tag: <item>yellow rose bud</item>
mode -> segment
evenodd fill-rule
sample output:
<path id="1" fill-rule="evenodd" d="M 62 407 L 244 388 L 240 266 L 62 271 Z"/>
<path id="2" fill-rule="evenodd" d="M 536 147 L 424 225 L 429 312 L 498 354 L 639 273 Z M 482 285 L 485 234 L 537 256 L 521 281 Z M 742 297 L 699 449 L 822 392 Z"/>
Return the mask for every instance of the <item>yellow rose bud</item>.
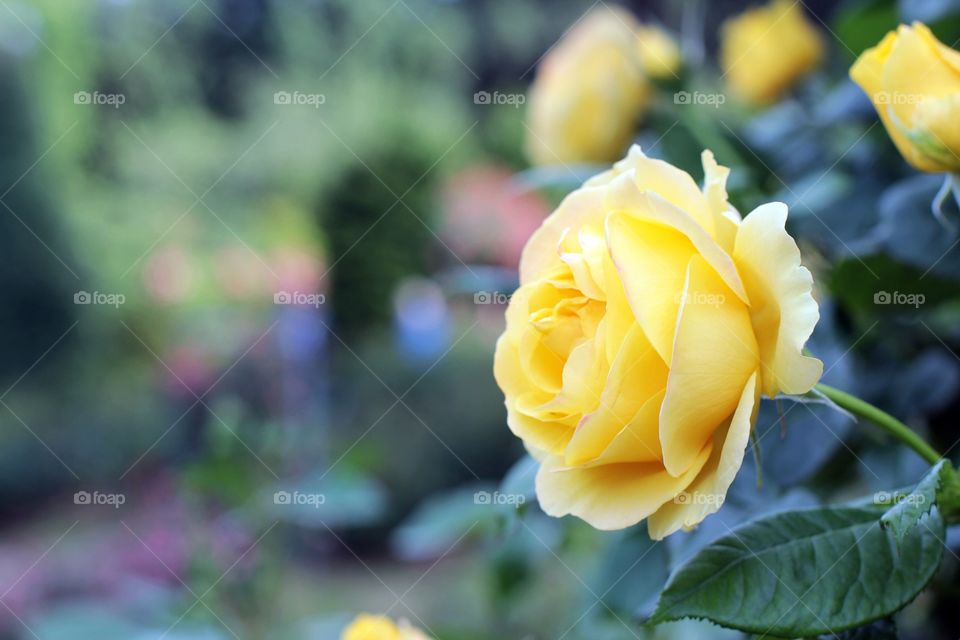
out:
<path id="1" fill-rule="evenodd" d="M 864 52 L 850 70 L 851 77 L 869 96 L 890 136 L 905 159 L 917 169 L 930 172 L 960 172 L 960 53 L 944 45 L 922 23 L 916 22 L 911 26 L 901 25 L 897 31 L 888 33 L 878 45 Z"/>
<path id="2" fill-rule="evenodd" d="M 341 636 L 341 640 L 430 640 L 426 635 L 409 625 L 404 619 L 398 625 L 386 617 L 361 614 L 344 630 Z"/>
<path id="3" fill-rule="evenodd" d="M 814 68 L 823 58 L 823 45 L 821 37 L 814 25 L 806 18 L 801 3 L 790 0 L 774 0 L 770 4 L 748 10 L 740 15 L 725 22 L 721 30 L 721 64 L 724 76 L 732 92 L 751 103 L 762 105 L 775 101 L 798 80 Z"/>
<path id="4" fill-rule="evenodd" d="M 536 164 L 595 162 L 610 162 L 620 157 L 629 144 L 649 98 L 650 86 L 644 75 L 636 39 L 637 22 L 623 9 L 605 6 L 593 10 L 570 30 L 542 61 L 529 94 L 526 148 L 529 158 Z"/>
<path id="5" fill-rule="evenodd" d="M 625 159 L 569 195 L 528 241 L 520 264 L 520 285 L 506 310 L 506 329 L 497 344 L 494 375 L 505 396 L 509 426 L 540 464 L 535 486 L 542 510 L 553 516 L 576 515 L 598 529 L 621 529 L 647 518 L 650 535 L 657 540 L 681 528 L 690 529 L 719 508 L 742 461 L 761 394 L 804 394 L 822 374 L 822 363 L 801 352 L 819 317 L 809 271 L 800 265 L 800 251 L 785 230 L 786 205 L 774 202 L 757 208 L 743 220 L 726 199 L 727 168 L 718 166 L 708 150 L 702 154 L 706 185 L 700 190 L 689 174 L 661 160 L 648 158 L 635 145 Z"/>
<path id="6" fill-rule="evenodd" d="M 654 78 L 665 78 L 676 75 L 680 66 L 681 58 L 680 49 L 671 35 L 664 30 L 654 25 L 640 25 L 637 29 L 640 57 L 643 68 L 647 75 Z"/>

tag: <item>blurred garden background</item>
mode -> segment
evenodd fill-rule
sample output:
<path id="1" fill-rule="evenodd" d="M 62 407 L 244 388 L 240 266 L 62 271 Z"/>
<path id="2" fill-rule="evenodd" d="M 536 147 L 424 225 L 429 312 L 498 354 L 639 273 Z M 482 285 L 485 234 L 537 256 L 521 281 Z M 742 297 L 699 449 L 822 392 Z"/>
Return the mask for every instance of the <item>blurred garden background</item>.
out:
<path id="1" fill-rule="evenodd" d="M 440 640 L 741 637 L 703 622 L 640 627 L 671 567 L 728 528 L 772 509 L 850 498 L 917 481 L 926 468 L 921 458 L 815 403 L 764 402 L 757 425 L 757 455 L 749 457 L 723 509 L 694 532 L 654 544 L 642 530 L 603 535 L 579 521 L 550 519 L 538 511 L 522 446 L 506 427 L 503 399 L 492 377 L 492 354 L 525 240 L 563 195 L 598 168 L 563 162 L 533 168 L 525 153 L 527 92 L 541 59 L 584 14 L 614 3 L 534 0 L 0 0 L 0 254 L 0 353 L 0 511 L 0 638 L 303 638 L 334 639 L 359 611 L 406 618 Z M 929 210 L 941 178 L 915 174 L 895 152 L 868 99 L 845 75 L 855 57 L 901 21 L 924 19 L 948 45 L 960 39 L 960 2 L 871 0 L 800 3 L 832 55 L 774 105 L 677 100 L 678 91 L 699 87 L 726 96 L 717 63 L 717 24 L 750 6 L 746 2 L 665 1 L 617 4 L 673 34 L 684 63 L 659 82 L 636 138 L 648 154 L 668 159 L 700 179 L 699 151 L 708 146 L 731 171 L 731 199 L 743 213 L 772 198 L 790 204 L 792 229 L 817 283 L 822 319 L 809 348 L 826 363 L 825 381 L 858 393 L 907 420 L 956 461 L 960 393 L 960 248 Z M 903 637 L 957 638 L 960 536 L 952 531 L 944 570 L 899 620 Z"/>

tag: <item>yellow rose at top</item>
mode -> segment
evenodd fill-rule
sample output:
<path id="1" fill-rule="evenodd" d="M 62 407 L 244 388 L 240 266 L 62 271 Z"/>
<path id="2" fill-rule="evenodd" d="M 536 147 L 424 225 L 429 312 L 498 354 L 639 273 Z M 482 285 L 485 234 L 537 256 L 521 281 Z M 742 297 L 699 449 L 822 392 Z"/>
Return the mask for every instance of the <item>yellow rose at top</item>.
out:
<path id="1" fill-rule="evenodd" d="M 791 0 L 774 0 L 770 4 L 748 10 L 740 15 L 725 22 L 721 30 L 721 64 L 723 75 L 731 91 L 750 103 L 767 104 L 778 98 L 818 64 L 824 55 L 822 39 L 816 28 L 805 15 L 802 3 Z"/>
<path id="2" fill-rule="evenodd" d="M 627 157 L 568 196 L 528 241 L 520 266 L 520 286 L 507 306 L 505 331 L 496 345 L 495 377 L 505 396 L 509 426 L 540 464 L 535 486 L 542 510 L 555 517 L 573 513 L 598 529 L 620 529 L 647 519 L 651 537 L 659 539 L 681 528 L 691 528 L 719 507 L 742 462 L 760 395 L 803 394 L 819 380 L 823 363 L 801 352 L 819 317 L 810 272 L 801 266 L 799 249 L 784 228 L 788 208 L 782 203 L 763 204 L 742 220 L 728 201 L 725 186 L 729 170 L 718 165 L 709 151 L 703 153 L 705 184 L 701 190 L 689 174 L 634 147 Z"/>
<path id="3" fill-rule="evenodd" d="M 640 55 L 640 61 L 646 74 L 653 78 L 667 78 L 675 76 L 681 65 L 681 53 L 678 45 L 670 34 L 657 26 L 651 25 L 639 25 L 636 32 Z"/>
<path id="4" fill-rule="evenodd" d="M 342 633 L 341 640 L 431 640 L 427 636 L 404 621 L 401 621 L 399 625 L 395 623 L 387 617 L 362 614 L 355 619 Z"/>
<path id="5" fill-rule="evenodd" d="M 610 162 L 622 156 L 630 141 L 650 96 L 650 87 L 643 70 L 636 32 L 638 25 L 630 14 L 619 8 L 605 5 L 592 10 L 573 27 L 542 60 L 528 97 L 526 148 L 531 162 L 542 165 L 589 162 Z"/>
<path id="6" fill-rule="evenodd" d="M 960 53 L 940 42 L 924 24 L 916 22 L 911 26 L 901 25 L 897 31 L 888 33 L 879 45 L 864 52 L 850 70 L 851 77 L 869 96 L 890 136 L 905 159 L 917 169 L 932 172 L 960 172 L 960 60 Z"/>

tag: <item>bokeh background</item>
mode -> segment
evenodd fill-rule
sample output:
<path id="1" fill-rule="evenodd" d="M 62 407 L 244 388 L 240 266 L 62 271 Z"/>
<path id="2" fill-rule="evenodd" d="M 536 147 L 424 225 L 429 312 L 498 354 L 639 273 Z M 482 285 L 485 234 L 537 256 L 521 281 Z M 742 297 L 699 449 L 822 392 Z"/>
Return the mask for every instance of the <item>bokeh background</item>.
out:
<path id="1" fill-rule="evenodd" d="M 749 458 L 724 509 L 696 531 L 654 545 L 642 530 L 603 535 L 576 521 L 546 519 L 535 506 L 530 465 L 505 425 L 505 410 L 492 376 L 492 354 L 524 241 L 563 195 L 590 173 L 581 167 L 528 168 L 524 98 L 539 61 L 571 24 L 605 2 L 381 0 L 0 0 L 0 354 L 0 638 L 337 638 L 345 623 L 361 610 L 407 618 L 438 638 L 454 640 L 740 637 L 704 623 L 671 624 L 652 631 L 637 627 L 673 566 L 727 527 L 772 509 L 843 499 L 916 482 L 924 462 L 827 407 L 765 402 L 757 427 L 760 454 Z M 915 175 L 897 155 L 866 98 L 845 76 L 851 61 L 901 20 L 923 18 L 947 44 L 960 37 L 960 9 L 955 2 L 803 2 L 826 40 L 830 60 L 786 99 L 760 112 L 738 104 L 677 106 L 668 87 L 647 115 L 638 140 L 651 155 L 667 158 L 700 178 L 698 151 L 708 145 L 733 172 L 730 195 L 743 213 L 773 197 L 790 203 L 794 230 L 816 279 L 824 316 L 810 347 L 827 365 L 826 381 L 870 398 L 917 427 L 954 458 L 960 400 L 960 248 L 928 212 L 939 178 Z M 746 2 L 623 2 L 640 19 L 661 23 L 685 44 L 684 81 L 717 87 L 716 24 L 747 6 Z M 905 637 L 958 637 L 957 535 L 940 577 L 899 619 Z M 924 294 L 922 307 L 876 303 L 880 291 Z"/>

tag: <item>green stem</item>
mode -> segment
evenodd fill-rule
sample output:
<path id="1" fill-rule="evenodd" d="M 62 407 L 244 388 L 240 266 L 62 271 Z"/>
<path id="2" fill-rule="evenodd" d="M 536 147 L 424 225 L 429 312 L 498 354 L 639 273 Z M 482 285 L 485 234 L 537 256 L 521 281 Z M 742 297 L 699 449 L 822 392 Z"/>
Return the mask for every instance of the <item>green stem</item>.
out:
<path id="1" fill-rule="evenodd" d="M 936 464 L 943 457 L 909 427 L 889 414 L 874 406 L 848 393 L 821 383 L 816 385 L 816 389 L 838 405 L 856 415 L 869 420 L 881 427 L 915 451 L 931 464 Z"/>

